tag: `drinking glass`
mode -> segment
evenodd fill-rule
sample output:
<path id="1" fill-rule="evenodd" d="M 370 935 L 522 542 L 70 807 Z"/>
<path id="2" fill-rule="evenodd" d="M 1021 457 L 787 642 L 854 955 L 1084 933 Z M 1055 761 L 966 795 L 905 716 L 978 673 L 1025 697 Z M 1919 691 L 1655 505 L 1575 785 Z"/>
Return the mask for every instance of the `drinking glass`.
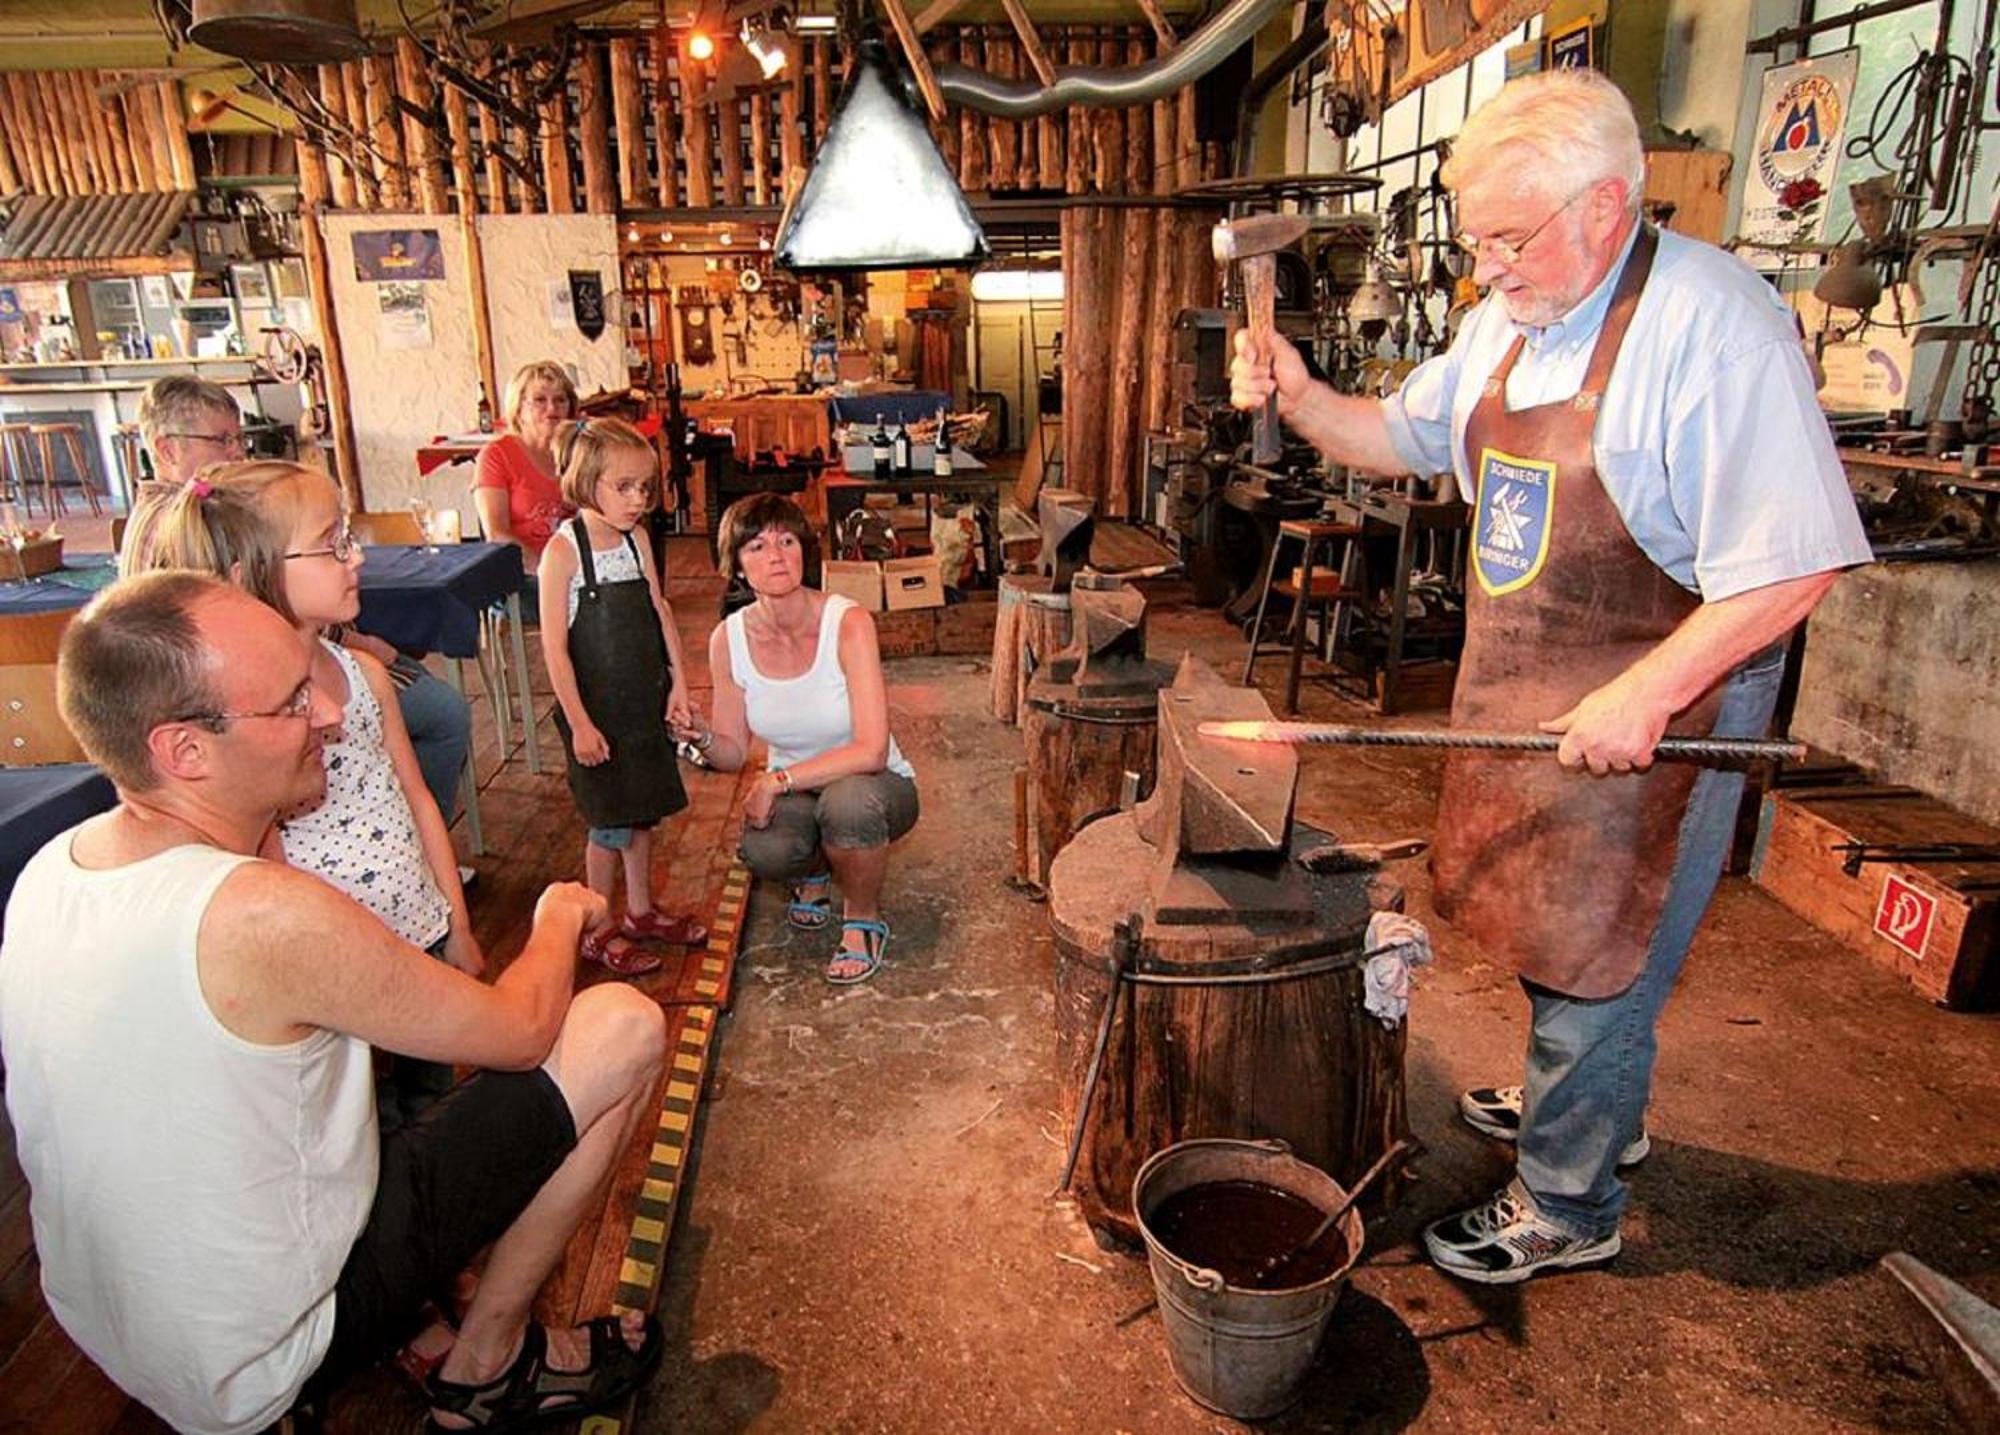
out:
<path id="1" fill-rule="evenodd" d="M 423 498 L 415 498 L 409 504 L 409 509 L 418 526 L 423 538 L 425 551 L 429 553 L 439 552 L 434 524 L 435 516 L 431 502 Z"/>

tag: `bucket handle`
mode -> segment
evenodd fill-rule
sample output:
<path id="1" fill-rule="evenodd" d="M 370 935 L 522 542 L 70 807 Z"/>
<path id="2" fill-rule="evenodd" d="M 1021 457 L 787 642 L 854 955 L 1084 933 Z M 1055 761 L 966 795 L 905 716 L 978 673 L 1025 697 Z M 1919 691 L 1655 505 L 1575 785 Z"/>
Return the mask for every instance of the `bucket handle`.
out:
<path id="1" fill-rule="evenodd" d="M 1227 1284 L 1220 1272 L 1210 1268 L 1184 1267 L 1180 1272 L 1190 1284 L 1200 1289 L 1217 1294 L 1223 1292 Z"/>
<path id="2" fill-rule="evenodd" d="M 1269 1151 L 1274 1154 L 1283 1156 L 1292 1154 L 1292 1148 L 1289 1142 L 1278 1138 L 1263 1138 L 1247 1143 Z"/>

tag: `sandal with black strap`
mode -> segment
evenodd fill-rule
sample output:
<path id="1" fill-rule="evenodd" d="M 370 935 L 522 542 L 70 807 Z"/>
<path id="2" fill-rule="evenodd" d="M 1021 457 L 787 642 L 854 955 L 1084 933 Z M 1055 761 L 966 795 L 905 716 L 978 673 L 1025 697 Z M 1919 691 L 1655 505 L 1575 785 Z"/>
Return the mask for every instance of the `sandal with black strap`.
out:
<path id="1" fill-rule="evenodd" d="M 456 1435 L 467 1429 L 499 1435 L 602 1412 L 636 1390 L 658 1364 L 663 1351 L 663 1335 L 656 1319 L 645 1316 L 643 1344 L 635 1351 L 627 1344 L 619 1317 L 605 1315 L 586 1323 L 590 1339 L 590 1365 L 578 1371 L 552 1369 L 547 1360 L 547 1332 L 537 1323 L 527 1325 L 520 1354 L 506 1371 L 490 1382 L 469 1385 L 432 1375 L 425 1388 L 433 1413 L 426 1425 L 427 1435 Z M 450 1414 L 468 1422 L 461 1427 L 439 1423 L 436 1413 Z"/>
<path id="2" fill-rule="evenodd" d="M 862 983 L 873 977 L 882 966 L 890 930 L 885 921 L 849 918 L 841 923 L 843 942 L 836 950 L 825 971 L 826 981 L 836 985 L 850 985 Z M 861 951 L 845 946 L 844 937 L 849 930 L 862 933 L 864 946 Z M 840 974 L 835 969 L 845 963 L 859 964 L 859 970 Z"/>
<path id="3" fill-rule="evenodd" d="M 791 884 L 792 898 L 787 909 L 787 918 L 792 926 L 805 930 L 822 930 L 831 920 L 830 891 L 833 878 L 830 872 L 822 872 L 798 879 Z M 816 887 L 822 891 L 819 897 L 809 899 L 803 895 L 806 890 Z"/>

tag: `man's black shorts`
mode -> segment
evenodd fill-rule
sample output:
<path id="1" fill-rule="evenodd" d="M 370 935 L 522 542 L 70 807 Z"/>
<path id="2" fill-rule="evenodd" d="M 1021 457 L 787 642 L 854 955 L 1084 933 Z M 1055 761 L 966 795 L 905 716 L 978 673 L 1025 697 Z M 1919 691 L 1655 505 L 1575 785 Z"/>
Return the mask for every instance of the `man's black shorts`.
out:
<path id="1" fill-rule="evenodd" d="M 423 1304 L 446 1290 L 475 1256 L 507 1229 L 574 1148 L 577 1136 L 567 1101 L 545 1070 L 520 1073 L 480 1072 L 451 1091 L 413 1122 L 383 1138 L 376 1196 L 366 1224 L 351 1250 L 336 1284 L 334 1329 L 326 1355 L 300 1395 L 299 1403 L 323 1406 L 327 1395 L 353 1374 L 415 1335 Z"/>

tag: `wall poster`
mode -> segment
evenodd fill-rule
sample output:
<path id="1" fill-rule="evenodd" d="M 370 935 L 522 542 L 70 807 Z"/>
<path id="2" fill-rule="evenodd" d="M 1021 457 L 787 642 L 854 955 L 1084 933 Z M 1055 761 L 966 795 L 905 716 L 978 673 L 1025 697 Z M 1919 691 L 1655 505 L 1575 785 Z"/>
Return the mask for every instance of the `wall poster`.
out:
<path id="1" fill-rule="evenodd" d="M 1738 233 L 1747 244 L 1813 244 L 1823 239 L 1825 197 L 1831 193 L 1837 177 L 1860 52 L 1850 48 L 1772 68 L 1764 73 L 1758 121 L 1744 193 Z M 1746 247 L 1744 258 L 1761 268 L 1776 268 L 1796 260 L 1796 256 Z"/>
<path id="2" fill-rule="evenodd" d="M 443 281 L 446 277 L 439 232 L 435 229 L 393 229 L 353 233 L 353 248 L 356 278 L 358 282 L 399 283 Z"/>

